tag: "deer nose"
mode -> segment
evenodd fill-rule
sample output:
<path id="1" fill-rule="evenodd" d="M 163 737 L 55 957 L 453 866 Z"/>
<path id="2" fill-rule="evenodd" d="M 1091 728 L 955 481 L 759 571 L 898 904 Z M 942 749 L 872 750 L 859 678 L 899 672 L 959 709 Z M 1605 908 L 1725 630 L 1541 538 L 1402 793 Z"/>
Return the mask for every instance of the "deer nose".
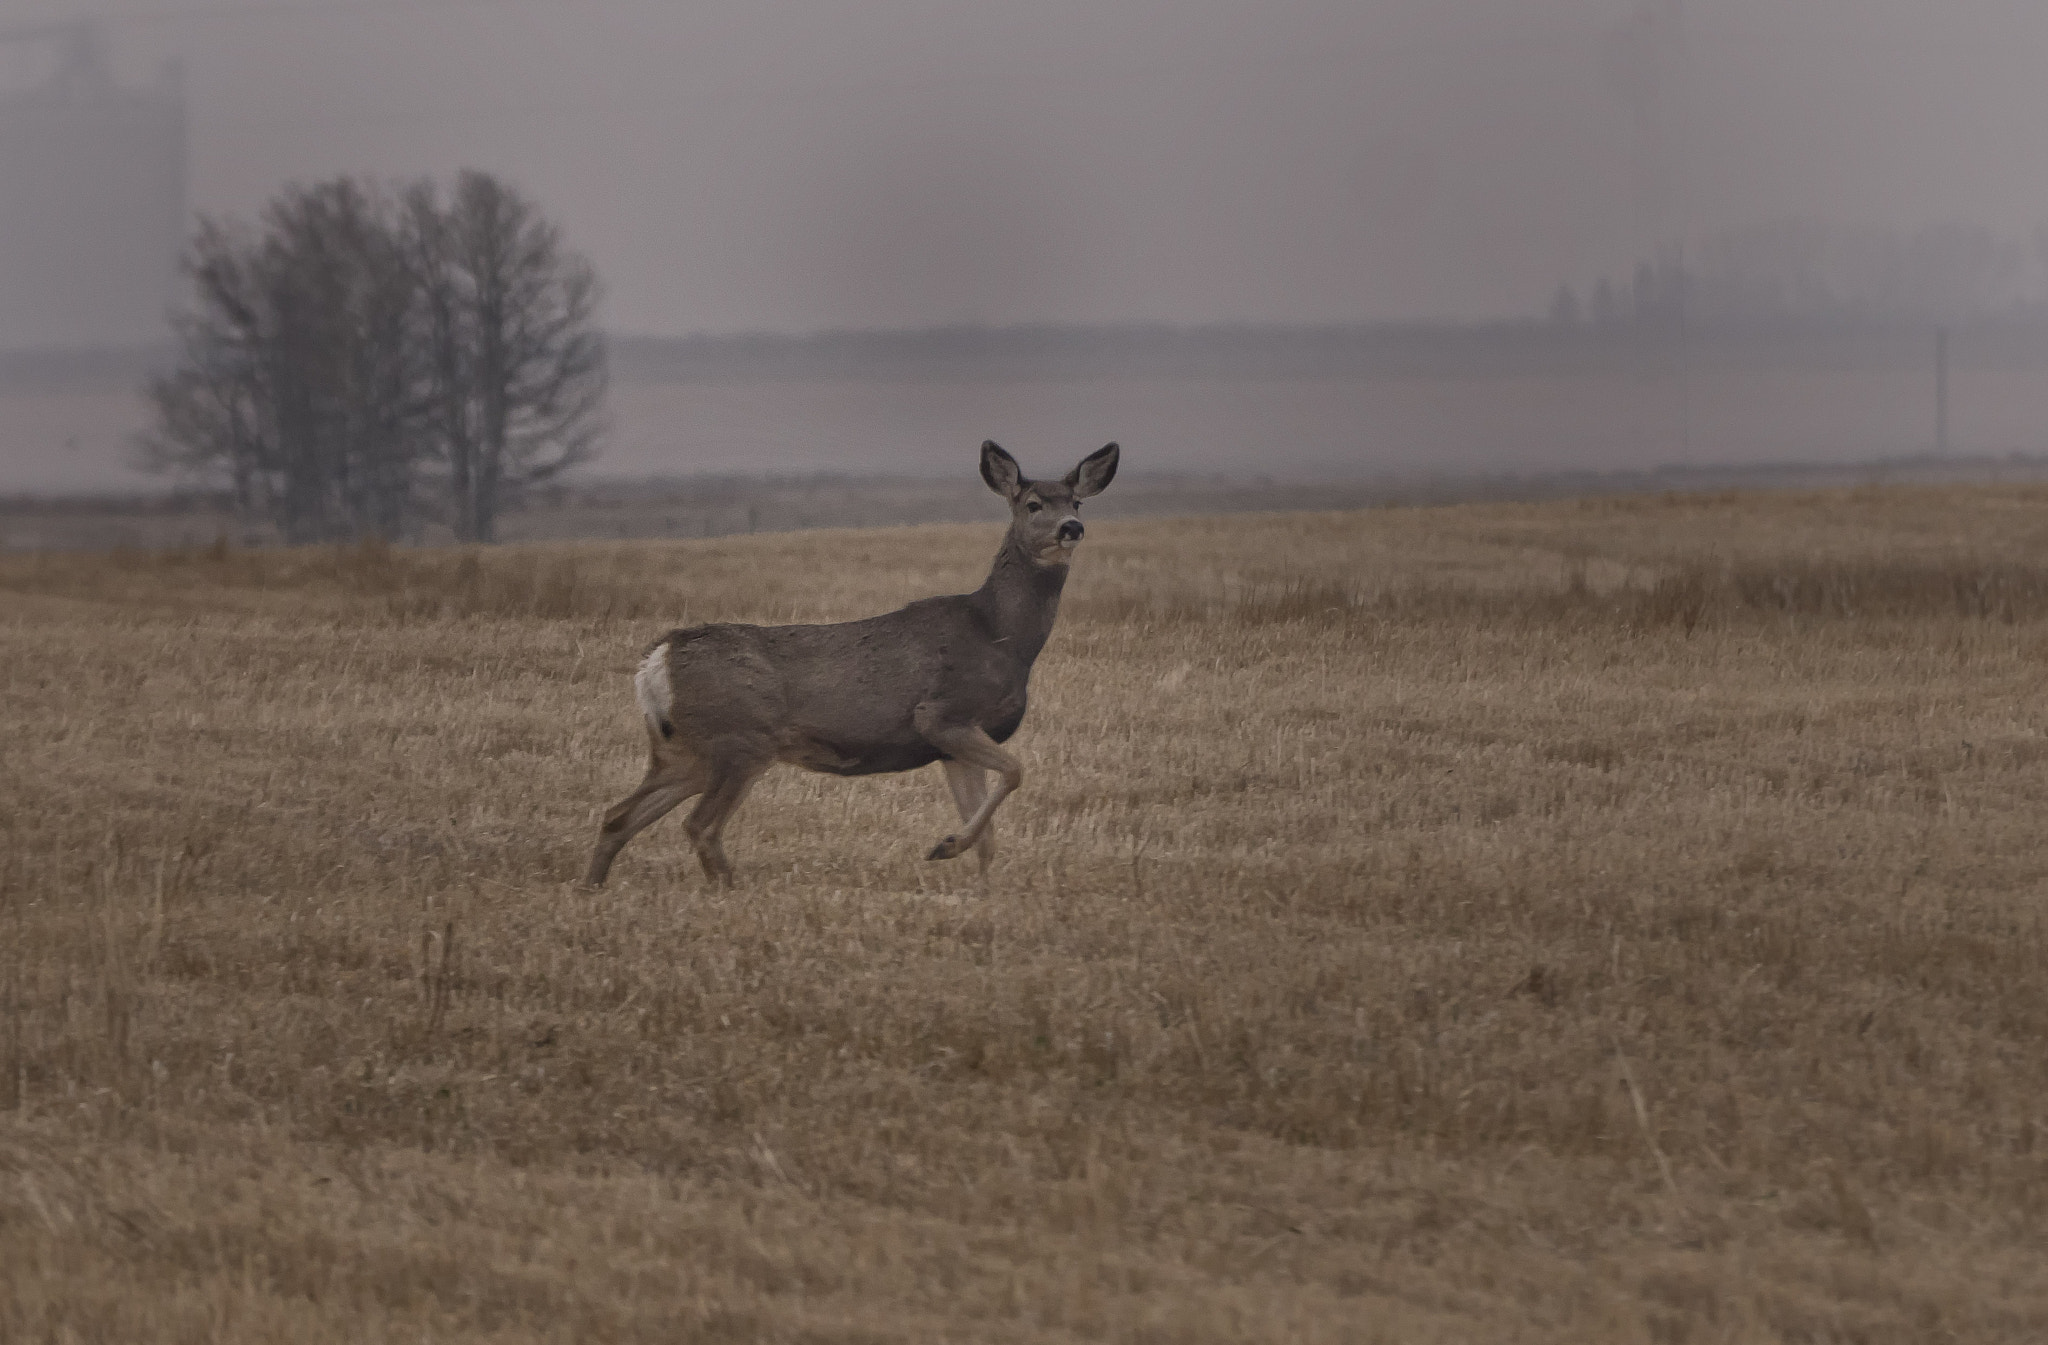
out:
<path id="1" fill-rule="evenodd" d="M 1057 533 L 1058 540 L 1062 542 L 1076 542 L 1082 538 L 1084 531 L 1082 523 L 1076 518 L 1069 517 L 1060 524 Z"/>

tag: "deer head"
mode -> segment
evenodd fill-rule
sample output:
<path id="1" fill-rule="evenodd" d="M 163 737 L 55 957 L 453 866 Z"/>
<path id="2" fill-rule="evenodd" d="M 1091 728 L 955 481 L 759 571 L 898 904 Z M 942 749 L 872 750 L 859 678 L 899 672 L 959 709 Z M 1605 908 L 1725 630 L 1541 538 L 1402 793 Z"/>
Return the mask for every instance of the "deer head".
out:
<path id="1" fill-rule="evenodd" d="M 1064 567 L 1086 531 L 1078 516 L 1079 502 L 1101 492 L 1112 480 L 1118 467 L 1119 447 L 1113 442 L 1083 459 L 1069 474 L 1056 481 L 1032 481 L 1024 478 L 1014 458 L 992 440 L 982 445 L 980 469 L 984 481 L 1010 504 L 1013 517 L 1007 541 L 1034 564 L 1043 567 Z"/>

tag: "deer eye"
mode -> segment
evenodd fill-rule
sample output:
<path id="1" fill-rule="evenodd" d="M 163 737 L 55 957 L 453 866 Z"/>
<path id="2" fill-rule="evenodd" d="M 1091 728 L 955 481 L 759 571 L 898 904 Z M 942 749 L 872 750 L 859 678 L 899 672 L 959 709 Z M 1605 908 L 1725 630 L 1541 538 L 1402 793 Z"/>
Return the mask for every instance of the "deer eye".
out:
<path id="1" fill-rule="evenodd" d="M 1043 506 L 1039 501 L 1033 500 L 1026 503 L 1027 512 L 1034 514 L 1040 512 Z"/>

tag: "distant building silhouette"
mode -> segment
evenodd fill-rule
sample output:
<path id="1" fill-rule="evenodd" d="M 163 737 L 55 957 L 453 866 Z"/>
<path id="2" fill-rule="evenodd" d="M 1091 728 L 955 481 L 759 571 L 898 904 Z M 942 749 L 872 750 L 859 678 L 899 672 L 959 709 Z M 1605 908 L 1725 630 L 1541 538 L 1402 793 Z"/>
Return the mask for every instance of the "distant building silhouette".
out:
<path id="1" fill-rule="evenodd" d="M 102 34 L 87 21 L 0 29 L 0 348 L 113 345 L 155 340 L 166 334 L 165 313 L 175 293 L 178 255 L 185 233 L 187 120 L 179 72 L 169 67 L 148 87 L 123 87 L 114 78 Z"/>

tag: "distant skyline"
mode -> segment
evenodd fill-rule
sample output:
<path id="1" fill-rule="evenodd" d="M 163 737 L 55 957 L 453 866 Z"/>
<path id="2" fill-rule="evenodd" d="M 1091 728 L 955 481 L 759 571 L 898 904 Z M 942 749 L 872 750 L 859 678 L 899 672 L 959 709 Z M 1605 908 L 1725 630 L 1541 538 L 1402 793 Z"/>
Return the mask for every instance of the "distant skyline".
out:
<path id="1" fill-rule="evenodd" d="M 249 215 L 283 183 L 346 172 L 396 178 L 476 166 L 516 181 L 539 200 L 606 278 L 608 327 L 648 334 L 1044 322 L 1357 322 L 1539 313 L 1561 281 L 1586 286 L 1671 242 L 1757 221 L 1804 218 L 1899 229 L 1970 220 L 2023 238 L 2048 217 L 2047 6 L 2007 0 L 1691 0 L 1551 0 L 1320 0 L 985 4 L 908 0 L 782 5 L 563 0 L 16 0 L 0 25 L 98 15 L 124 77 L 145 79 L 166 60 L 180 62 L 191 107 L 191 201 L 201 211 Z"/>

